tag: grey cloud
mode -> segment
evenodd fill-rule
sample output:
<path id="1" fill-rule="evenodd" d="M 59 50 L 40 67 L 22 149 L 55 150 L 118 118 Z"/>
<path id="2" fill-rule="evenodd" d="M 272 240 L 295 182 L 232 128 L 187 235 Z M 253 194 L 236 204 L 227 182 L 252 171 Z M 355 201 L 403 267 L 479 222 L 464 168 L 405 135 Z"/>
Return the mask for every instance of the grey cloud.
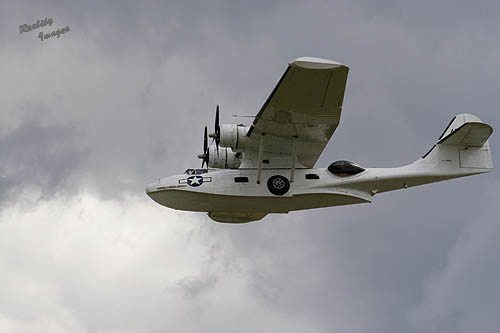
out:
<path id="1" fill-rule="evenodd" d="M 177 286 L 188 299 L 198 299 L 205 293 L 211 290 L 213 290 L 217 282 L 217 278 L 215 276 L 207 274 L 203 274 L 200 278 L 192 277 L 186 277 L 182 279 L 177 282 Z"/>
<path id="2" fill-rule="evenodd" d="M 453 247 L 449 251 L 446 264 L 427 278 L 425 285 L 425 296 L 420 304 L 409 311 L 409 318 L 412 325 L 418 332 L 468 332 L 476 330 L 487 331 L 494 330 L 498 323 L 498 318 L 494 315 L 500 304 L 500 296 L 497 291 L 499 288 L 500 272 L 497 260 L 500 250 L 497 245 L 499 240 L 499 226 L 496 218 L 485 218 L 485 216 L 496 215 L 496 207 L 484 203 L 476 210 L 479 214 L 471 217 L 467 227 L 462 230 Z M 489 185 L 487 195 L 495 195 L 498 191 Z"/>
<path id="3" fill-rule="evenodd" d="M 76 126 L 68 125 L 64 126 L 44 125 L 41 121 L 44 115 L 44 106 L 33 106 L 32 115 L 27 117 L 19 126 L 9 133 L 0 137 L 0 148 L 1 156 L 0 165 L 1 185 L 0 196 L 2 205 L 6 204 L 11 196 L 15 198 L 25 190 L 30 189 L 41 192 L 43 197 L 54 195 L 58 192 L 73 193 L 77 192 L 72 188 L 72 183 L 76 183 L 75 178 L 71 179 L 88 153 L 79 147 L 75 138 L 78 130 Z"/>

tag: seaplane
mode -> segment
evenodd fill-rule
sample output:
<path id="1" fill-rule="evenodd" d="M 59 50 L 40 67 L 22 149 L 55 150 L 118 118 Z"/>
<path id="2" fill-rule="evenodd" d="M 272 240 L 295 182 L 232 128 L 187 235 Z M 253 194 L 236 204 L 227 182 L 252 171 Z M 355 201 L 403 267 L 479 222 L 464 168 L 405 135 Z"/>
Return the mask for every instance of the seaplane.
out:
<path id="1" fill-rule="evenodd" d="M 203 153 L 197 156 L 202 160 L 200 168 L 189 168 L 182 174 L 161 178 L 147 185 L 145 191 L 150 198 L 159 204 L 176 210 L 204 212 L 214 221 L 228 223 L 243 223 L 261 220 L 268 214 L 285 213 L 302 210 L 372 202 L 376 195 L 387 192 L 445 180 L 489 172 L 493 167 L 488 139 L 493 131 L 492 127 L 471 114 L 464 113 L 454 116 L 430 150 L 414 162 L 404 166 L 389 168 L 366 168 L 346 160 L 335 161 L 325 168 L 315 167 L 317 161 L 339 124 L 349 68 L 341 63 L 326 59 L 302 57 L 290 62 L 281 78 L 249 126 L 241 124 L 219 124 L 219 106 L 215 109 L 215 132 L 208 134 L 206 125 L 204 130 Z M 213 140 L 209 146 L 209 137 Z"/>

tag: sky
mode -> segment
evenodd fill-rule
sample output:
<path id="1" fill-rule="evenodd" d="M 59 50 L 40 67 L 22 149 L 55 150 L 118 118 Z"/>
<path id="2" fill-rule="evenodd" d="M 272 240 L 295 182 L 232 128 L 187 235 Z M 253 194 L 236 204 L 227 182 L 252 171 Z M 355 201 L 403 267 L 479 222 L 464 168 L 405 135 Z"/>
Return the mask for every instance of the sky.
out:
<path id="1" fill-rule="evenodd" d="M 431 147 L 455 113 L 473 113 L 495 129 L 490 139 L 494 165 L 499 165 L 498 113 L 500 45 L 498 41 L 500 3 L 493 1 L 284 1 L 0 1 L 0 332 L 337 332 L 494 332 L 500 326 L 500 227 L 499 214 L 500 180 L 497 172 L 378 195 L 373 203 L 266 216 L 261 222 L 240 225 L 216 224 L 204 214 L 174 211 L 154 203 L 143 193 L 146 183 L 199 165 L 204 125 L 213 126 L 215 106 L 220 103 L 222 123 L 251 122 L 251 118 L 233 119 L 232 114 L 255 116 L 291 60 L 304 55 L 337 60 L 350 67 L 341 123 L 317 164 L 321 168 L 338 159 L 347 159 L 367 167 L 404 166 L 420 157 Z M 18 26 L 51 17 L 54 24 L 20 34 Z M 70 30 L 61 36 L 42 41 L 36 36 L 68 26 Z"/>

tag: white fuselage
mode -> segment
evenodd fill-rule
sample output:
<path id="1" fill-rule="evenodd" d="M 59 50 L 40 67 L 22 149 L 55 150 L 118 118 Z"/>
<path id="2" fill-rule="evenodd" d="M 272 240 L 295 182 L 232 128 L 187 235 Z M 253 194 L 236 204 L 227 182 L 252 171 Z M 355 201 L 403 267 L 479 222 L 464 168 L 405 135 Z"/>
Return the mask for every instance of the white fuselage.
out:
<path id="1" fill-rule="evenodd" d="M 289 178 L 290 174 L 290 169 L 263 170 L 261 183 L 257 184 L 257 173 L 256 169 L 246 170 L 226 170 L 211 170 L 207 173 L 198 175 L 190 175 L 184 174 L 163 178 L 148 185 L 146 189 L 147 194 L 159 204 L 175 209 L 190 211 L 210 212 L 214 211 L 231 212 L 251 212 L 284 213 L 295 210 L 333 206 L 367 202 L 371 202 L 371 195 L 354 189 L 342 189 L 343 180 L 331 175 L 324 169 L 295 169 L 295 178 L 286 194 L 279 196 L 270 193 L 266 183 L 269 177 L 279 175 Z M 235 182 L 235 178 L 240 179 L 247 176 L 249 182 Z M 315 175 L 320 179 L 306 179 L 306 174 Z M 200 180 L 194 182 L 190 180 L 188 185 L 188 177 L 195 177 Z"/>
<path id="2" fill-rule="evenodd" d="M 267 185 L 267 181 L 271 176 L 280 175 L 290 178 L 290 169 L 279 169 L 263 170 L 260 184 L 257 183 L 257 173 L 256 169 L 246 170 L 211 170 L 207 173 L 196 175 L 190 175 L 184 174 L 163 178 L 148 185 L 145 192 L 155 201 L 161 205 L 180 210 L 204 212 L 245 212 L 286 213 L 290 211 L 371 202 L 373 197 L 377 193 L 406 188 L 418 185 L 484 172 L 484 170 L 458 170 L 444 174 L 430 168 L 427 170 L 420 165 L 413 164 L 396 168 L 369 168 L 357 175 L 346 177 L 337 177 L 324 168 L 300 169 L 295 170 L 295 180 L 291 182 L 289 191 L 281 196 L 275 195 L 270 192 Z M 235 182 L 236 177 L 247 177 L 249 182 Z M 316 175 L 320 179 L 306 179 L 306 175 Z M 189 177 L 197 177 L 192 179 L 188 181 Z M 316 176 L 307 176 L 312 178 Z"/>

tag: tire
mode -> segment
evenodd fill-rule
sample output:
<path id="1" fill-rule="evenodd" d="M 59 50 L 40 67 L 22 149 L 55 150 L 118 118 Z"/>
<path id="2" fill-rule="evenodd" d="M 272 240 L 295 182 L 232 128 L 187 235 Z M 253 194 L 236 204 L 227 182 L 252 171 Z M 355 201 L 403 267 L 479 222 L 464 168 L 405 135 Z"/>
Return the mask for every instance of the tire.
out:
<path id="1" fill-rule="evenodd" d="M 280 196 L 286 194 L 288 191 L 290 187 L 290 183 L 287 178 L 284 177 L 280 175 L 277 175 L 270 177 L 267 182 L 267 185 L 269 190 L 272 194 Z"/>

